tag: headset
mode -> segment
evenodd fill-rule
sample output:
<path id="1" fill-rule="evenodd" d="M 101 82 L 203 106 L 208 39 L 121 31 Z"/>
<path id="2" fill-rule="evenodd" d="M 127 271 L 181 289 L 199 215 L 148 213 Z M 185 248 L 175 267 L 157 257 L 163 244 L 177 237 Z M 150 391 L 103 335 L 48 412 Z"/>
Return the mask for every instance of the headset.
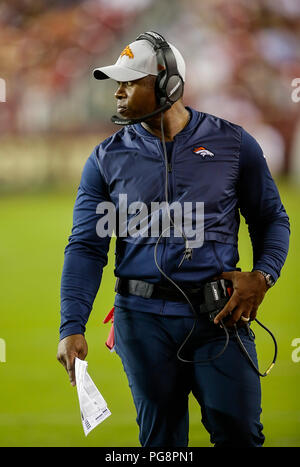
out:
<path id="1" fill-rule="evenodd" d="M 184 88 L 184 82 L 178 71 L 176 59 L 174 54 L 170 46 L 163 36 L 153 31 L 149 31 L 141 34 L 136 38 L 136 41 L 143 40 L 150 42 L 153 48 L 156 53 L 158 74 L 156 78 L 155 87 L 155 92 L 158 108 L 154 111 L 139 118 L 127 119 L 121 118 L 115 115 L 110 119 L 113 123 L 121 125 L 129 125 L 142 122 L 158 114 L 167 110 L 178 100 L 182 97 Z"/>

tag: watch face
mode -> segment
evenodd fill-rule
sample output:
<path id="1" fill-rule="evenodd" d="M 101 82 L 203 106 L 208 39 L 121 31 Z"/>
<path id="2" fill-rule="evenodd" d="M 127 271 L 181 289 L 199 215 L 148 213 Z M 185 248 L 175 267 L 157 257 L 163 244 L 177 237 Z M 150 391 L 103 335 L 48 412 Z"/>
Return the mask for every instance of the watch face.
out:
<path id="1" fill-rule="evenodd" d="M 276 283 L 275 282 L 273 278 L 269 273 L 266 277 L 267 279 L 268 284 L 271 286 L 272 286 Z"/>
<path id="2" fill-rule="evenodd" d="M 266 281 L 269 287 L 272 287 L 275 283 L 275 282 L 272 276 L 270 275 L 272 274 L 264 274 L 265 276 Z"/>
<path id="3" fill-rule="evenodd" d="M 271 275 L 271 274 L 265 272 L 260 270 L 258 270 L 265 278 L 266 282 L 269 287 L 272 287 L 275 283 L 275 281 Z"/>

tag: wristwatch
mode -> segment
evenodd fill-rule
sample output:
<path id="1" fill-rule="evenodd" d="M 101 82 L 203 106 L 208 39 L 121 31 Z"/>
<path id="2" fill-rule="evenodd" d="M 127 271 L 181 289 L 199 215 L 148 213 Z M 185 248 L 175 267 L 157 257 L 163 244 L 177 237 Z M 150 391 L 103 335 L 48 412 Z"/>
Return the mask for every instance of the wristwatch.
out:
<path id="1" fill-rule="evenodd" d="M 259 270 L 255 270 L 258 272 L 262 274 L 263 275 L 268 286 L 269 287 L 271 287 L 275 285 L 275 281 L 272 276 L 271 274 L 264 272 L 266 271 Z"/>

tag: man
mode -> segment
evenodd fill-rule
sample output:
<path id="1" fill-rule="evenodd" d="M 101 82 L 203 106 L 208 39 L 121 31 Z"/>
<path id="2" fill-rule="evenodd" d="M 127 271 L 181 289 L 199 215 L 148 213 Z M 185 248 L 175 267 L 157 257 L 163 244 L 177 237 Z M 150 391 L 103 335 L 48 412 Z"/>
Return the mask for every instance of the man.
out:
<path id="1" fill-rule="evenodd" d="M 117 233 L 115 275 L 119 278 L 117 282 L 114 314 L 115 348 L 123 363 L 136 408 L 142 446 L 188 446 L 188 396 L 192 392 L 201 406 L 202 420 L 215 446 L 262 446 L 264 439 L 260 419 L 261 397 L 259 376 L 238 344 L 237 332 L 252 362 L 257 366 L 254 338 L 248 325 L 255 317 L 266 292 L 277 280 L 287 255 L 289 239 L 289 221 L 259 144 L 240 126 L 184 106 L 182 98 L 185 69 L 184 61 L 179 51 L 155 33 L 146 33 L 124 49 L 115 65 L 94 70 L 94 76 L 99 79 L 111 78 L 117 82 L 117 109 L 124 127 L 96 147 L 85 165 L 75 205 L 73 230 L 66 248 L 61 291 L 61 316 L 60 339 L 57 358 L 67 370 L 71 383 L 75 385 L 74 356 L 84 359 L 87 354 L 87 344 L 84 336 L 85 328 L 101 279 L 102 271 L 107 262 L 110 236 L 99 236 L 99 221 L 103 220 L 104 211 L 100 209 L 101 203 L 113 202 L 119 215 L 125 194 L 128 203 L 141 202 L 148 207 L 155 201 L 167 200 L 181 204 L 199 202 L 204 203 L 204 242 L 191 249 L 182 229 L 171 217 L 170 236 L 125 235 L 118 224 Z M 212 320 L 198 308 L 204 304 L 203 289 L 218 277 L 230 281 L 233 293 Z M 253 247 L 253 271 L 241 272 L 236 266 L 239 259 L 237 244 L 240 211 L 246 219 Z M 147 228 L 154 221 L 146 214 L 143 219 Z M 135 213 L 131 211 L 126 227 L 135 219 Z M 227 330 L 228 343 L 224 344 Z M 174 235 L 177 229 L 182 235 Z"/>

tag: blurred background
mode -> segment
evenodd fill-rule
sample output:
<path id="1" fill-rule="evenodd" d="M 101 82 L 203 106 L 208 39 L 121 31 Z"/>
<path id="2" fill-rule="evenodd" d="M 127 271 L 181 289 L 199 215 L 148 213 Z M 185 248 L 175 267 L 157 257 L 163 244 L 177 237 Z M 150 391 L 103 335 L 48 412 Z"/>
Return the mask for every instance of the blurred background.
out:
<path id="1" fill-rule="evenodd" d="M 111 80 L 99 82 L 92 78 L 93 67 L 113 64 L 125 46 L 147 29 L 160 32 L 182 52 L 188 66 L 184 100 L 185 104 L 240 124 L 256 138 L 262 147 L 290 218 L 292 231 L 290 252 L 278 284 L 266 296 L 259 317 L 277 336 L 279 348 L 278 363 L 267 378 L 262 379 L 263 395 L 262 421 L 265 426 L 266 446 L 300 446 L 300 402 L 296 392 L 300 382 L 300 364 L 292 355 L 292 341 L 300 336 L 299 300 L 297 294 L 300 285 L 298 263 L 300 243 L 300 4 L 298 0 L 141 0 L 11 0 L 0 2 L 0 266 L 0 337 L 6 344 L 5 362 L 0 362 L 0 446 L 138 446 L 138 432 L 129 388 L 119 359 L 103 345 L 110 328 L 101 323 L 112 305 L 114 297 L 114 239 L 112 239 L 109 260 L 87 329 L 89 372 L 108 403 L 112 415 L 87 437 L 83 436 L 76 391 L 69 384 L 66 373 L 56 360 L 59 320 L 59 291 L 64 249 L 72 227 L 72 210 L 83 165 L 95 146 L 118 128 L 109 122 L 115 112 L 114 93 L 116 86 Z M 209 437 L 202 426 L 200 409 L 191 396 L 190 446 L 210 446 Z M 252 267 L 252 255 L 246 227 L 242 222 L 240 234 L 240 265 L 245 271 Z M 261 367 L 265 368 L 272 358 L 272 344 L 266 334 L 255 328 Z"/>

